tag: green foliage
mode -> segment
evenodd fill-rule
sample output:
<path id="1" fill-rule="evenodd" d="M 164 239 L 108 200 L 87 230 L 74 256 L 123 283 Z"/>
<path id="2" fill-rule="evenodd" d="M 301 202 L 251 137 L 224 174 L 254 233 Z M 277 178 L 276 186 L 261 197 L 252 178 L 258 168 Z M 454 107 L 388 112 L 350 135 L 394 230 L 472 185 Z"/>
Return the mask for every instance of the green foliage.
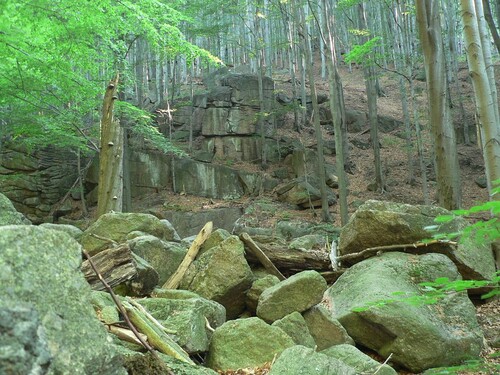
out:
<path id="1" fill-rule="evenodd" d="M 119 70 L 122 77 L 132 77 L 131 68 L 126 58 L 132 44 L 139 38 L 144 39 L 155 52 L 161 53 L 167 58 L 183 54 L 188 61 L 198 55 L 216 61 L 209 53 L 189 43 L 180 31 L 180 25 L 192 21 L 175 8 L 183 5 L 183 1 L 149 0 L 136 1 L 132 0 L 87 0 L 83 2 L 74 0 L 27 0 L 23 1 L 5 0 L 0 3 L 0 85 L 0 121 L 6 126 L 2 134 L 8 134 L 17 142 L 22 142 L 31 147 L 51 144 L 59 147 L 86 148 L 89 140 L 98 134 L 99 112 L 106 83 Z M 125 83 L 132 85 L 132 80 L 126 78 Z"/>
<path id="2" fill-rule="evenodd" d="M 351 62 L 359 64 L 368 62 L 372 60 L 371 56 L 374 52 L 377 47 L 381 45 L 381 37 L 375 37 L 360 45 L 354 45 L 352 49 L 349 53 L 344 56 L 346 63 L 351 63 Z"/>

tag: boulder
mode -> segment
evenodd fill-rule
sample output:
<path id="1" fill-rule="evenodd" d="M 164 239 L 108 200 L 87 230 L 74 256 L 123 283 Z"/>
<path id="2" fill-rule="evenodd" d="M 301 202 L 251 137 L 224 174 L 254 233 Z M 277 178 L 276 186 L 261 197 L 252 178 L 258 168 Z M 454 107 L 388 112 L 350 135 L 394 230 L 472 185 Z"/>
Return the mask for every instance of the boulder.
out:
<path id="1" fill-rule="evenodd" d="M 17 332 L 18 337 L 23 336 L 22 342 L 16 344 L 12 342 L 0 352 L 22 354 L 32 365 L 29 371 L 18 374 L 36 373 L 37 366 L 41 366 L 49 374 L 80 374 L 125 375 L 126 371 L 121 365 L 121 360 L 109 342 L 105 329 L 97 318 L 90 302 L 91 289 L 79 271 L 82 258 L 80 245 L 66 233 L 33 226 L 0 226 L 0 285 L 0 315 L 7 318 L 11 327 L 23 327 L 26 333 Z M 38 357 L 19 351 L 21 345 L 30 351 L 23 343 L 29 337 L 33 338 L 32 345 L 37 347 L 32 353 L 41 353 Z M 9 368 L 12 357 L 0 355 L 0 369 Z M 50 354 L 50 361 L 45 363 L 46 351 Z M 0 346 L 5 345 L 3 339 Z M 48 343 L 45 347 L 43 339 Z"/>
<path id="2" fill-rule="evenodd" d="M 145 260 L 155 269 L 158 274 L 158 285 L 163 285 L 177 269 L 184 258 L 187 251 L 187 249 L 178 243 L 174 242 L 169 242 L 163 241 L 156 237 L 151 235 L 146 235 L 144 236 L 140 236 L 127 241 L 132 252 Z"/>
<path id="3" fill-rule="evenodd" d="M 268 375 L 298 374 L 311 375 L 316 374 L 321 375 L 325 374 L 332 375 L 358 375 L 355 369 L 336 359 L 321 353 L 315 352 L 313 349 L 298 345 L 285 349 L 274 363 Z"/>
<path id="4" fill-rule="evenodd" d="M 327 355 L 328 357 L 335 358 L 354 368 L 358 374 L 368 374 L 389 375 L 397 375 L 397 372 L 393 368 L 386 364 L 381 364 L 352 345 L 346 344 L 341 344 L 333 346 L 321 351 L 321 353 Z"/>
<path id="5" fill-rule="evenodd" d="M 417 255 L 393 252 L 365 260 L 349 268 L 325 293 L 326 303 L 334 318 L 338 319 L 356 343 L 376 351 L 383 357 L 388 357 L 392 352 L 392 360 L 414 372 L 420 372 L 428 368 L 456 365 L 467 359 L 479 356 L 482 346 L 483 336 L 475 315 L 475 309 L 465 293 L 456 293 L 448 294 L 430 304 L 416 304 L 396 295 L 421 296 L 423 289 L 418 283 L 433 281 L 439 277 L 447 277 L 451 281 L 461 279 L 456 267 L 446 256 L 434 253 Z"/>
<path id="6" fill-rule="evenodd" d="M 294 343 L 298 345 L 302 345 L 311 348 L 316 348 L 316 343 L 314 339 L 311 335 L 308 328 L 305 320 L 303 316 L 298 312 L 294 312 L 272 323 L 272 325 L 282 329 L 286 333 L 293 339 Z"/>
<path id="7" fill-rule="evenodd" d="M 310 234 L 303 236 L 299 237 L 290 242 L 288 247 L 291 249 L 300 249 L 304 250 L 321 249 L 326 249 L 329 245 L 326 240 L 325 236 L 318 234 Z"/>
<path id="8" fill-rule="evenodd" d="M 165 241 L 173 241 L 176 234 L 174 230 L 159 219 L 152 215 L 139 213 L 107 213 L 98 218 L 89 228 L 85 230 L 81 237 L 80 242 L 85 250 L 91 255 L 96 254 L 110 245 L 106 239 L 112 240 L 119 243 L 125 241 L 129 233 L 136 231 L 144 232 Z"/>
<path id="9" fill-rule="evenodd" d="M 14 225 L 31 224 L 31 222 L 27 219 L 20 213 L 16 210 L 10 200 L 4 195 L 0 193 L 0 226 L 7 225 Z"/>
<path id="10" fill-rule="evenodd" d="M 41 223 L 40 226 L 41 227 L 56 230 L 64 232 L 68 234 L 73 238 L 77 240 L 78 240 L 81 235 L 82 235 L 83 231 L 74 225 L 66 224 Z"/>
<path id="11" fill-rule="evenodd" d="M 144 297 L 150 295 L 151 293 L 159 283 L 159 276 L 157 271 L 145 260 L 132 252 L 132 256 L 136 269 L 136 275 L 132 278 L 114 288 L 116 294 L 139 297 Z"/>
<path id="12" fill-rule="evenodd" d="M 206 361 L 207 366 L 215 370 L 235 370 L 241 368 L 261 366 L 267 362 L 271 362 L 277 354 L 294 345 L 293 340 L 283 331 L 277 327 L 270 326 L 259 318 L 253 317 L 254 318 L 240 319 L 226 322 L 214 332 Z"/>
<path id="13" fill-rule="evenodd" d="M 316 305 L 303 313 L 303 316 L 309 331 L 315 341 L 318 351 L 328 348 L 334 345 L 347 344 L 354 345 L 355 343 L 338 320 L 331 316 L 331 314 L 324 306 Z"/>
<path id="14" fill-rule="evenodd" d="M 280 185 L 275 189 L 278 200 L 292 204 L 304 209 L 309 208 L 317 207 L 321 205 L 321 194 L 319 189 L 312 184 L 316 184 L 312 177 L 307 178 L 305 177 L 300 177 Z M 328 201 L 329 205 L 333 205 L 336 201 L 335 195 L 330 191 L 328 191 Z"/>
<path id="15" fill-rule="evenodd" d="M 181 346 L 189 353 L 207 352 L 212 333 L 207 326 L 207 321 L 211 328 L 215 329 L 220 326 L 225 322 L 225 308 L 216 302 L 201 298 L 179 299 L 153 298 L 148 298 L 137 301 L 146 308 L 146 310 L 166 328 L 175 331 L 175 335 L 177 339 L 177 343 Z"/>
<path id="16" fill-rule="evenodd" d="M 450 211 L 435 206 L 415 205 L 369 200 L 359 207 L 340 233 L 338 249 L 340 255 L 355 253 L 371 247 L 401 244 L 411 244 L 431 238 L 433 234 L 441 234 L 454 233 L 463 229 L 469 224 L 459 216 L 450 222 L 442 223 L 437 227 L 434 219 L 441 215 L 451 215 Z M 448 254 L 455 263 L 465 279 L 491 279 L 495 271 L 495 265 L 492 251 L 487 246 L 479 245 L 464 237 L 460 241 L 459 245 L 456 249 L 446 244 L 434 244 L 420 248 L 421 252 L 437 252 Z M 432 233 L 424 228 L 433 227 L 438 230 Z"/>
<path id="17" fill-rule="evenodd" d="M 308 309 L 321 301 L 327 286 L 325 279 L 317 272 L 312 270 L 300 272 L 263 291 L 259 298 L 257 309 L 257 316 L 268 322 L 273 322 L 295 311 L 302 312 Z"/>
<path id="18" fill-rule="evenodd" d="M 226 309 L 228 319 L 234 318 L 244 311 L 245 303 L 245 293 L 250 288 L 253 278 L 252 272 L 245 258 L 243 243 L 235 236 L 231 236 L 218 245 L 211 248 L 196 259 L 190 266 L 181 282 L 180 287 L 194 292 L 205 298 L 213 300 L 222 304 Z"/>
<path id="19" fill-rule="evenodd" d="M 246 296 L 246 306 L 250 312 L 255 313 L 257 308 L 258 302 L 260 296 L 264 290 L 279 283 L 280 281 L 277 276 L 271 275 L 267 275 L 258 279 L 253 282 L 251 288 L 247 291 Z"/>

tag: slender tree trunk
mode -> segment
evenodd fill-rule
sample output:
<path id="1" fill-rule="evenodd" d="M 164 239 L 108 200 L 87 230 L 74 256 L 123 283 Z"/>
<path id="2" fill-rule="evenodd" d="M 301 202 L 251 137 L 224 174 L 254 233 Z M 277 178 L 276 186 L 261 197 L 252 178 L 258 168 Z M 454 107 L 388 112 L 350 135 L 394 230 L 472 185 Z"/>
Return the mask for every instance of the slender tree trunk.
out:
<path id="1" fill-rule="evenodd" d="M 367 99 L 368 105 L 368 115 L 370 126 L 370 131 L 371 139 L 374 155 L 375 181 L 377 191 L 384 192 L 385 188 L 383 179 L 378 134 L 377 93 L 375 68 L 373 62 L 365 62 L 363 65 Z M 360 26 L 360 29 L 367 30 L 367 24 L 365 11 L 363 1 L 358 6 Z M 365 43 L 367 38 L 362 38 Z"/>
<path id="2" fill-rule="evenodd" d="M 305 52 L 305 59 L 309 80 L 313 110 L 313 118 L 317 145 L 318 171 L 318 177 L 321 196 L 322 218 L 324 222 L 331 222 L 332 218 L 329 210 L 328 197 L 328 188 L 325 181 L 326 181 L 325 165 L 323 149 L 323 139 L 319 116 L 319 107 L 317 98 L 317 94 L 315 86 L 314 70 L 314 66 L 311 52 L 312 50 L 310 42 L 310 38 L 304 26 L 305 20 L 303 9 L 301 9 L 299 21 L 300 27 L 299 33 L 303 41 L 303 48 Z"/>
<path id="3" fill-rule="evenodd" d="M 484 11 L 484 15 L 494 41 L 494 43 L 498 53 L 500 54 L 500 36 L 497 29 L 493 18 L 491 9 L 490 2 L 489 0 L 482 0 L 483 7 Z M 499 7 L 500 9 L 500 5 L 498 1 L 497 0 L 497 7 Z"/>
<path id="4" fill-rule="evenodd" d="M 447 104 L 446 75 L 445 69 L 439 5 L 439 1 L 416 0 L 417 20 L 419 27 L 419 33 L 424 54 L 424 60 L 426 68 L 426 76 L 430 117 L 434 142 L 438 202 L 443 207 L 449 209 L 458 209 L 461 204 L 461 196 L 458 157 L 456 149 L 456 142 L 454 129 L 451 121 L 450 110 Z"/>
<path id="5" fill-rule="evenodd" d="M 101 144 L 99 169 L 98 200 L 97 215 L 98 217 L 111 211 L 122 212 L 123 196 L 123 182 L 122 178 L 123 170 L 123 132 L 119 122 L 115 119 L 113 114 L 114 102 L 117 98 L 117 87 L 119 79 L 118 73 L 115 78 L 109 82 L 104 98 L 101 122 Z"/>
<path id="6" fill-rule="evenodd" d="M 327 62 L 328 72 L 330 100 L 330 106 L 335 134 L 336 156 L 336 166 L 338 178 L 339 192 L 339 207 L 342 227 L 347 224 L 348 220 L 347 185 L 348 185 L 347 176 L 345 170 L 345 157 L 346 151 L 343 140 L 345 136 L 342 124 L 345 120 L 344 109 L 344 104 L 342 94 L 342 85 L 337 67 L 338 62 L 335 45 L 335 40 L 331 26 L 335 24 L 333 19 L 334 15 L 328 5 L 327 0 L 323 0 L 323 7 L 324 15 L 323 19 L 324 29 L 323 35 L 328 37 L 327 43 L 325 43 L 328 54 L 326 61 Z"/>
<path id="7" fill-rule="evenodd" d="M 479 124 L 487 182 L 491 199 L 500 199 L 499 195 L 493 196 L 492 193 L 493 182 L 500 179 L 500 133 L 498 120 L 496 116 L 498 103 L 494 99 L 491 85 L 495 85 L 488 76 L 483 47 L 478 22 L 476 15 L 476 8 L 473 0 L 461 0 L 462 17 L 464 25 L 464 32 L 470 75 L 472 80 L 475 96 L 476 107 L 479 120 Z"/>

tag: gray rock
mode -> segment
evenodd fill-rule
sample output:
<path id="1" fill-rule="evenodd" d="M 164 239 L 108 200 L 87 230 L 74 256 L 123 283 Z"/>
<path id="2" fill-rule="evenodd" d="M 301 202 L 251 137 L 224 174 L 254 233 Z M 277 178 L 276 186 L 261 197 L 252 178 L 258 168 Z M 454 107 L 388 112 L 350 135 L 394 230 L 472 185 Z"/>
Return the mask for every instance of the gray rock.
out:
<path id="1" fill-rule="evenodd" d="M 27 219 L 20 213 L 16 210 L 10 200 L 4 195 L 0 193 L 0 226 L 7 225 L 20 225 L 24 224 L 28 225 L 32 223 Z"/>
<path id="2" fill-rule="evenodd" d="M 42 325 L 38 312 L 34 306 L 27 303 L 8 301 L 0 304 L 0 368 L 3 373 L 15 375 L 34 374 L 45 374 L 52 360 L 46 337 L 45 329 Z"/>
<path id="3" fill-rule="evenodd" d="M 316 352 L 312 349 L 304 346 L 297 345 L 283 351 L 271 368 L 269 375 L 282 375 L 286 374 L 303 375 L 358 375 L 355 369 L 334 358 L 328 356 L 324 354 Z"/>
<path id="4" fill-rule="evenodd" d="M 214 330 L 225 322 L 225 310 L 223 306 L 213 301 L 210 301 L 203 298 L 179 299 L 174 300 L 163 298 L 150 298 L 137 301 L 154 317 L 165 327 L 176 332 L 177 343 L 183 347 L 189 353 L 206 352 L 212 335 L 211 329 L 207 328 L 207 321 Z"/>
<path id="5" fill-rule="evenodd" d="M 397 372 L 393 368 L 386 364 L 383 365 L 362 352 L 353 345 L 345 344 L 342 344 L 333 346 L 321 351 L 321 353 L 333 358 L 335 358 L 354 368 L 358 374 L 374 374 L 375 372 L 380 375 L 397 375 Z"/>
<path id="6" fill-rule="evenodd" d="M 119 357 L 108 342 L 106 331 L 97 318 L 90 302 L 90 288 L 83 276 L 79 271 L 82 257 L 80 245 L 66 233 L 33 226 L 20 225 L 0 227 L 0 297 L 0 312 L 19 304 L 23 307 L 26 303 L 38 314 L 40 325 L 44 331 L 51 359 L 46 374 L 100 374 L 105 375 L 126 374 Z M 20 315 L 19 323 L 33 333 L 34 326 L 21 323 L 27 319 Z"/>
<path id="7" fill-rule="evenodd" d="M 130 296 L 141 297 L 148 296 L 155 288 L 158 284 L 159 277 L 158 273 L 148 262 L 132 252 L 132 256 L 136 264 L 137 274 L 131 279 L 115 287 L 114 289 L 117 294 Z"/>
<path id="8" fill-rule="evenodd" d="M 461 278 L 455 266 L 446 256 L 434 253 L 418 256 L 395 252 L 368 259 L 355 265 L 346 271 L 325 294 L 326 302 L 334 317 L 340 321 L 350 335 L 357 343 L 376 351 L 385 358 L 392 354 L 393 361 L 415 372 L 419 372 L 432 367 L 457 365 L 468 358 L 478 357 L 482 347 L 483 336 L 475 315 L 475 309 L 466 294 L 460 293 L 449 294 L 429 305 L 424 304 L 416 305 L 395 296 L 394 292 L 418 296 L 422 294 L 422 288 L 417 284 L 427 281 L 432 281 L 439 277 L 446 277 L 453 281 Z M 361 307 L 361 311 L 353 310 Z"/>
<path id="9" fill-rule="evenodd" d="M 272 323 L 272 325 L 282 329 L 286 333 L 290 336 L 297 345 L 302 345 L 311 348 L 316 348 L 316 343 L 314 339 L 311 335 L 307 326 L 306 322 L 304 318 L 299 312 L 294 312 Z"/>
<path id="10" fill-rule="evenodd" d="M 293 340 L 284 332 L 279 328 L 270 326 L 259 318 L 253 317 L 254 318 L 240 319 L 226 322 L 214 332 L 210 346 L 209 352 L 206 360 L 207 366 L 215 370 L 226 370 L 262 366 L 264 363 L 272 361 L 275 355 L 280 353 L 287 348 L 294 345 Z"/>
<path id="11" fill-rule="evenodd" d="M 224 229 L 219 228 L 212 232 L 205 242 L 203 244 L 199 251 L 199 255 L 212 248 L 219 245 L 225 240 L 231 236 L 231 233 Z"/>
<path id="12" fill-rule="evenodd" d="M 345 344 L 349 344 L 354 345 L 354 342 L 345 329 L 338 320 L 332 317 L 330 312 L 324 307 L 320 305 L 316 305 L 303 313 L 303 316 L 311 335 L 316 343 L 318 352 L 334 345 Z"/>
<path id="13" fill-rule="evenodd" d="M 273 322 L 295 311 L 302 312 L 308 309 L 321 301 L 327 286 L 325 279 L 316 271 L 304 271 L 294 275 L 287 279 L 267 289 L 260 295 L 257 308 L 257 316 L 268 322 Z"/>
<path id="14" fill-rule="evenodd" d="M 134 238 L 134 239 L 127 241 L 132 252 L 147 261 L 159 274 L 158 285 L 163 285 L 178 268 L 185 256 L 187 249 L 181 245 L 175 242 L 169 242 L 163 241 L 156 237 L 151 235 L 147 235 Z"/>
<path id="15" fill-rule="evenodd" d="M 338 249 L 340 255 L 355 253 L 370 247 L 415 243 L 432 237 L 435 232 L 429 232 L 424 228 L 431 227 L 437 227 L 434 219 L 440 215 L 451 215 L 450 211 L 435 206 L 415 205 L 369 200 L 359 207 L 346 226 L 343 227 L 340 235 Z M 456 250 L 445 244 L 433 244 L 426 247 L 426 251 L 450 254 L 450 258 L 455 262 L 464 279 L 490 279 L 495 271 L 495 266 L 493 254 L 486 246 L 474 245 L 464 237 Z M 454 233 L 463 229 L 469 224 L 463 219 L 458 217 L 452 221 L 440 224 L 436 233 Z"/>
<path id="16" fill-rule="evenodd" d="M 91 255 L 95 254 L 109 246 L 109 242 L 92 236 L 95 235 L 118 242 L 125 242 L 128 234 L 134 231 L 140 231 L 154 236 L 165 241 L 173 241 L 176 234 L 171 227 L 167 225 L 159 219 L 152 215 L 139 213 L 107 213 L 98 218 L 81 236 L 80 242 L 86 251 Z"/>
<path id="17" fill-rule="evenodd" d="M 62 231 L 68 234 L 73 238 L 77 240 L 78 240 L 81 235 L 83 232 L 82 230 L 73 225 L 67 224 L 66 224 L 41 223 L 40 226 L 45 228 Z"/>
<path id="18" fill-rule="evenodd" d="M 260 296 L 264 290 L 279 283 L 280 281 L 277 276 L 271 275 L 267 275 L 258 279 L 253 282 L 251 287 L 246 294 L 246 306 L 250 312 L 255 313 L 257 308 L 258 302 Z"/>
<path id="19" fill-rule="evenodd" d="M 218 245 L 208 250 L 192 263 L 181 282 L 180 287 L 194 292 L 205 298 L 213 300 L 222 304 L 226 309 L 228 319 L 234 318 L 244 311 L 245 303 L 245 293 L 250 287 L 253 279 L 253 275 L 244 255 L 244 246 L 237 236 L 231 236 Z"/>
<path id="20" fill-rule="evenodd" d="M 152 293 L 151 296 L 156 298 L 177 299 L 183 299 L 198 298 L 201 297 L 197 294 L 193 292 L 185 290 L 179 289 L 169 289 L 155 288 Z"/>

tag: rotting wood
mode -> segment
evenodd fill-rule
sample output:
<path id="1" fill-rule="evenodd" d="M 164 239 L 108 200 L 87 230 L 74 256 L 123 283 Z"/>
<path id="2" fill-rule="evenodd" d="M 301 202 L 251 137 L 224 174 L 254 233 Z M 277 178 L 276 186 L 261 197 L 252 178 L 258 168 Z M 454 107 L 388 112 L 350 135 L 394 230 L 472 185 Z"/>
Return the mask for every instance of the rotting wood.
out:
<path id="1" fill-rule="evenodd" d="M 196 237 L 178 268 L 175 272 L 164 284 L 161 288 L 168 289 L 176 289 L 179 285 L 183 277 L 189 266 L 195 259 L 200 249 L 204 242 L 205 242 L 212 232 L 213 226 L 213 222 L 208 222 L 201 230 Z"/>
<path id="2" fill-rule="evenodd" d="M 281 280 L 285 280 L 286 278 L 276 267 L 266 254 L 265 254 L 253 240 L 248 233 L 241 233 L 239 236 L 242 241 L 247 245 L 247 247 L 251 252 L 259 261 L 265 268 L 269 273 L 277 277 Z"/>
<path id="3" fill-rule="evenodd" d="M 317 250 L 310 250 L 290 249 L 283 245 L 277 244 L 279 245 L 262 244 L 258 243 L 259 247 L 275 266 L 281 270 L 284 274 L 300 272 L 306 270 L 315 270 L 319 272 L 332 270 L 331 263 L 328 252 Z M 246 254 L 248 261 L 256 263 L 260 260 L 250 251 Z"/>
<path id="4" fill-rule="evenodd" d="M 137 269 L 129 247 L 126 243 L 116 247 L 106 249 L 91 257 L 93 262 L 106 282 L 111 288 L 131 279 L 137 275 Z M 82 263 L 81 269 L 87 281 L 93 290 L 105 290 L 105 286 L 100 281 L 98 277 L 93 270 L 88 259 Z"/>

